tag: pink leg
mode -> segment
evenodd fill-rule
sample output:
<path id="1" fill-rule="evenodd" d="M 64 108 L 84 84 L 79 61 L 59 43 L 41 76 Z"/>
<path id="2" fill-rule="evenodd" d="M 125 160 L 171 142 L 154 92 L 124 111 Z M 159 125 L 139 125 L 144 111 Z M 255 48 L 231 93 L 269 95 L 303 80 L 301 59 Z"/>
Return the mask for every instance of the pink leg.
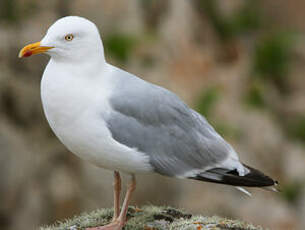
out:
<path id="1" fill-rule="evenodd" d="M 128 209 L 128 205 L 130 201 L 131 197 L 132 194 L 136 187 L 136 182 L 135 177 L 136 176 L 132 175 L 131 181 L 129 185 L 128 186 L 127 190 L 123 204 L 120 214 L 120 215 L 109 224 L 108 225 L 91 228 L 87 228 L 86 230 L 121 230 L 124 226 L 126 223 L 126 216 Z"/>
<path id="2" fill-rule="evenodd" d="M 136 187 L 136 180 L 134 175 L 132 175 L 132 177 L 126 193 L 122 208 L 120 215 L 118 219 L 119 221 L 124 223 L 123 227 L 125 225 L 127 212 L 128 211 L 128 207 L 131 197 L 132 193 L 133 193 Z"/>
<path id="3" fill-rule="evenodd" d="M 118 171 L 114 171 L 114 185 L 113 183 L 114 189 L 114 210 L 113 221 L 114 221 L 119 217 L 120 209 L 120 202 L 121 184 L 121 179 L 120 175 Z"/>

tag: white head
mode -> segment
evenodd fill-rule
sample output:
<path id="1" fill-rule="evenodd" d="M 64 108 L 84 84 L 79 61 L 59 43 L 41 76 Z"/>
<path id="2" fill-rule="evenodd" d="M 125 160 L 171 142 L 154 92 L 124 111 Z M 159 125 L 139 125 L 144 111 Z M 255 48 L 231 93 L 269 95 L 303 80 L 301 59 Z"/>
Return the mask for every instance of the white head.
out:
<path id="1" fill-rule="evenodd" d="M 45 53 L 49 55 L 54 59 L 59 59 L 63 60 L 67 62 L 74 60 L 83 60 L 93 57 L 99 56 L 104 59 L 104 54 L 102 42 L 97 28 L 94 23 L 84 18 L 76 16 L 68 16 L 60 19 L 55 22 L 48 30 L 46 34 L 40 42 L 35 43 L 28 45 L 21 50 L 18 57 L 27 57 L 36 54 L 41 53 Z"/>

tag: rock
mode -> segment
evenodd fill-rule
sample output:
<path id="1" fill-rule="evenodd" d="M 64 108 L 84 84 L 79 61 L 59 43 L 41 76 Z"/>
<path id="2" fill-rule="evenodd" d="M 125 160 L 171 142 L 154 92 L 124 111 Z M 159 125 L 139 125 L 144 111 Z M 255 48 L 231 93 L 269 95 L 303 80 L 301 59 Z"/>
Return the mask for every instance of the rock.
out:
<path id="1" fill-rule="evenodd" d="M 161 230 L 165 229 L 180 230 L 263 230 L 263 228 L 258 226 L 257 227 L 245 222 L 237 220 L 232 220 L 215 216 L 212 217 L 196 216 L 174 208 L 168 207 L 145 206 L 141 208 L 130 206 L 127 215 L 128 221 L 124 229 L 127 230 Z M 82 230 L 88 227 L 93 227 L 107 224 L 111 221 L 113 213 L 113 209 L 100 209 L 87 214 L 85 213 L 62 222 L 57 222 L 54 226 L 41 227 L 40 230 Z"/>

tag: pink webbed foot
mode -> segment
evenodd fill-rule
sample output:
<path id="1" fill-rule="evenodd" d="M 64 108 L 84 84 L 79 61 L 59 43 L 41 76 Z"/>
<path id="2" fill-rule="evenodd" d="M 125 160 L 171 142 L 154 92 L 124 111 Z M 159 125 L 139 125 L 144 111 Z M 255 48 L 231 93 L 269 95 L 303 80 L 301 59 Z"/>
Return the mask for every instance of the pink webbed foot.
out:
<path id="1" fill-rule="evenodd" d="M 116 220 L 115 220 L 109 224 L 108 224 L 104 226 L 100 226 L 91 228 L 87 228 L 86 230 L 121 230 L 124 226 L 126 223 L 126 221 L 118 219 Z"/>
<path id="2" fill-rule="evenodd" d="M 115 184 L 114 188 L 115 190 L 114 194 L 115 196 L 114 217 L 113 221 L 109 224 L 104 226 L 100 226 L 91 228 L 87 228 L 86 230 L 122 230 L 126 223 L 126 215 L 128 210 L 128 206 L 131 196 L 131 195 L 135 189 L 136 185 L 136 181 L 134 175 L 132 175 L 131 181 L 128 187 L 127 191 L 122 207 L 120 214 L 118 213 L 119 211 L 119 201 L 120 181 L 120 177 L 118 172 L 115 172 Z"/>

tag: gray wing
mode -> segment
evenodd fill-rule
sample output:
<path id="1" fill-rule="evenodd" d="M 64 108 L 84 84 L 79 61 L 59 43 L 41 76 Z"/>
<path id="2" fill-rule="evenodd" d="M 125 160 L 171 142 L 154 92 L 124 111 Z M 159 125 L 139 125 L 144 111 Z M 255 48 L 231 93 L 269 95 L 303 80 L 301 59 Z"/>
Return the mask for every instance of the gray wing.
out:
<path id="1" fill-rule="evenodd" d="M 118 71 L 114 77 L 118 80 L 114 89 L 114 93 L 110 99 L 110 104 L 113 110 L 105 119 L 114 139 L 119 142 L 129 147 L 134 148 L 148 155 L 151 163 L 155 171 L 161 174 L 172 176 L 182 175 L 187 172 L 196 169 L 202 169 L 208 166 L 217 164 L 227 158 L 232 148 L 222 139 L 208 123 L 204 117 L 191 109 L 179 99 L 176 95 L 165 89 L 144 81 L 126 72 Z"/>

